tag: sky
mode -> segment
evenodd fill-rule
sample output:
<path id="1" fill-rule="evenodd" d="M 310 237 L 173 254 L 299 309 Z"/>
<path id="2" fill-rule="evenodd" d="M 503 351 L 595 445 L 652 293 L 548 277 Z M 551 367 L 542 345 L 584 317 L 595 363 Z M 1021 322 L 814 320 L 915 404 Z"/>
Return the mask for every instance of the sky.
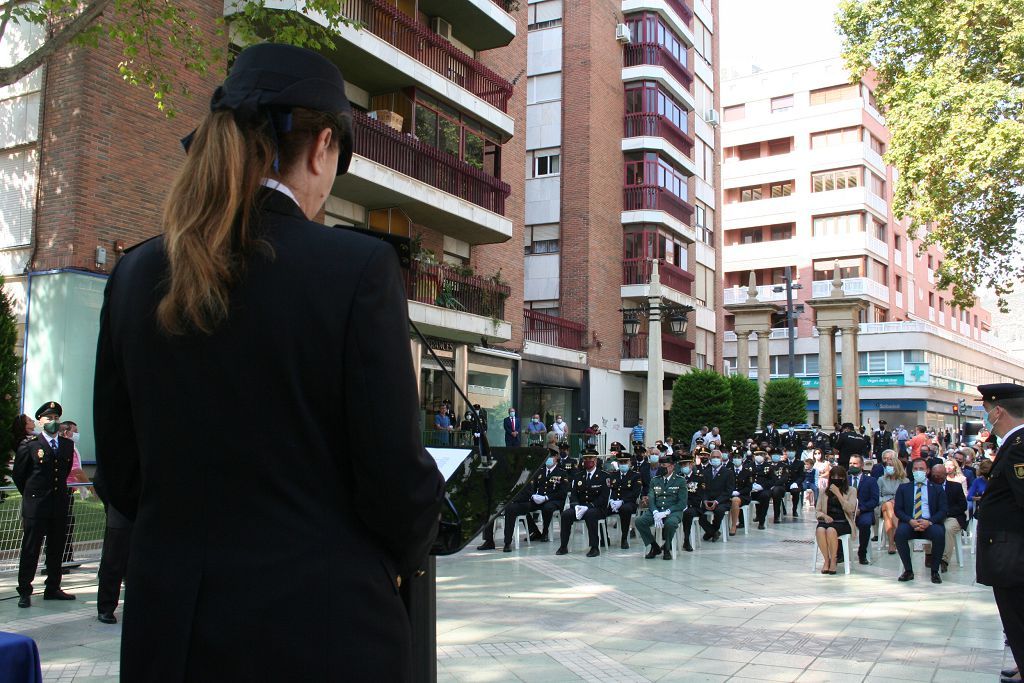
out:
<path id="1" fill-rule="evenodd" d="M 834 27 L 834 15 L 840 0 L 776 0 L 772 3 L 761 0 L 720 0 L 719 10 L 721 62 L 724 76 L 732 71 L 749 75 L 752 63 L 765 71 L 839 56 L 841 43 Z"/>

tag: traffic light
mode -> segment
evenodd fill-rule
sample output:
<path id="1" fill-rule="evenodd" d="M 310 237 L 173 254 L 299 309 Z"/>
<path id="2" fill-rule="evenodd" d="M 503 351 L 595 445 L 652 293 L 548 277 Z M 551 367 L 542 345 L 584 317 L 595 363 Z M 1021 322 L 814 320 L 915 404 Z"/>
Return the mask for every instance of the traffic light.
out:
<path id="1" fill-rule="evenodd" d="M 958 416 L 960 412 L 960 408 L 959 404 L 953 404 L 952 409 L 953 414 Z"/>

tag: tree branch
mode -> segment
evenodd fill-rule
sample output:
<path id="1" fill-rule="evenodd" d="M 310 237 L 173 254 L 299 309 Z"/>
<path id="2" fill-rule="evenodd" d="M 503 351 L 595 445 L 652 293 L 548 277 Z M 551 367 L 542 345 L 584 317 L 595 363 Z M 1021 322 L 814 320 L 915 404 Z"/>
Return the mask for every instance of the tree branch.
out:
<path id="1" fill-rule="evenodd" d="M 100 17 L 113 0 L 92 0 L 79 15 L 67 24 L 57 33 L 48 39 L 38 48 L 19 62 L 9 67 L 0 68 L 0 87 L 14 83 L 30 73 L 43 64 L 46 59 L 61 49 L 86 30 Z"/>
<path id="2" fill-rule="evenodd" d="M 10 0 L 4 9 L 2 20 L 0 20 L 0 40 L 1 42 L 4 36 L 9 22 L 12 16 L 15 5 L 15 0 Z"/>

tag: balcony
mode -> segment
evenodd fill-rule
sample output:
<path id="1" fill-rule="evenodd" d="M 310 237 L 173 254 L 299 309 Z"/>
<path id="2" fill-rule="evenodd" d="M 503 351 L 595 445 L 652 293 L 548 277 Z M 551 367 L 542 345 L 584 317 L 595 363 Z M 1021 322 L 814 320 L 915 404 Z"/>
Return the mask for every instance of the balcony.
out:
<path id="1" fill-rule="evenodd" d="M 664 47 L 657 43 L 634 43 L 625 46 L 624 55 L 624 64 L 626 68 L 645 65 L 662 67 L 688 92 L 692 90 L 693 80 L 693 73 L 682 64 Z"/>
<path id="2" fill-rule="evenodd" d="M 511 191 L 509 185 L 478 169 L 409 135 L 405 135 L 359 112 L 353 112 L 355 154 L 349 173 L 336 179 L 332 194 L 355 201 L 369 209 L 397 207 L 405 211 L 413 222 L 439 229 L 445 234 L 473 244 L 501 243 L 511 237 L 511 221 L 503 217 L 506 199 Z"/>
<path id="3" fill-rule="evenodd" d="M 455 38 L 475 50 L 487 50 L 508 45 L 516 37 L 516 23 L 510 12 L 512 0 L 419 0 L 417 9 L 430 16 L 440 16 L 450 23 Z"/>
<path id="4" fill-rule="evenodd" d="M 726 269 L 732 272 L 752 269 L 756 270 L 780 267 L 792 264 L 798 254 L 803 248 L 799 240 L 791 239 L 767 240 L 759 242 L 729 244 L 724 247 L 723 256 L 723 261 L 727 264 Z"/>
<path id="5" fill-rule="evenodd" d="M 409 303 L 409 317 L 423 329 L 425 334 L 444 338 L 476 343 L 483 337 L 491 341 L 501 342 L 511 340 L 511 324 L 505 320 L 505 302 L 512 291 L 509 286 L 494 279 L 465 274 L 446 264 L 430 264 L 413 261 L 410 268 L 403 273 L 406 293 Z"/>
<path id="6" fill-rule="evenodd" d="M 657 113 L 639 112 L 637 113 L 626 113 L 624 123 L 624 137 L 628 138 L 647 137 L 663 139 L 683 155 L 692 163 L 694 148 L 694 142 L 693 138 L 681 130 L 667 118 Z M 691 172 L 695 170 L 691 168 Z"/>
<path id="7" fill-rule="evenodd" d="M 692 351 L 695 347 L 694 343 L 682 338 L 669 335 L 662 335 L 662 360 L 683 365 L 691 365 L 691 357 Z M 648 332 L 643 332 L 631 337 L 623 337 L 622 344 L 622 360 L 648 360 Z"/>
<path id="8" fill-rule="evenodd" d="M 804 198 L 797 195 L 792 195 L 783 197 L 767 198 L 744 202 L 735 202 L 724 204 L 722 211 L 724 229 L 729 230 L 784 223 L 796 223 Z"/>
<path id="9" fill-rule="evenodd" d="M 580 351 L 584 351 L 586 339 L 586 325 L 578 323 L 530 309 L 524 309 L 524 338 L 529 341 L 544 345 Z"/>
<path id="10" fill-rule="evenodd" d="M 843 292 L 848 296 L 870 296 L 887 305 L 889 301 L 889 287 L 866 277 L 854 277 L 842 279 Z M 813 281 L 812 298 L 821 298 L 831 296 L 832 280 Z"/>
<path id="11" fill-rule="evenodd" d="M 663 188 L 655 185 L 636 185 L 624 188 L 624 211 L 664 211 L 686 225 L 692 225 L 694 209 L 692 205 Z"/>
<path id="12" fill-rule="evenodd" d="M 747 303 L 748 299 L 747 287 L 735 286 L 723 289 L 723 296 L 724 302 L 726 305 Z M 776 285 L 757 285 L 758 297 L 758 301 L 762 302 L 785 301 L 786 297 L 785 291 L 779 292 L 772 291 Z"/>
<path id="13" fill-rule="evenodd" d="M 836 256 L 844 256 L 867 252 L 886 260 L 889 260 L 889 249 L 887 244 L 871 235 L 863 232 L 834 235 L 818 235 L 813 237 L 811 242 L 815 258 L 828 258 Z"/>
<path id="14" fill-rule="evenodd" d="M 678 292 L 688 295 L 692 295 L 692 286 L 695 276 L 685 270 L 663 260 L 659 260 L 659 277 L 662 285 Z M 623 259 L 623 285 L 649 285 L 652 272 L 652 260 L 647 258 Z"/>
<path id="15" fill-rule="evenodd" d="M 852 188 L 812 193 L 807 196 L 804 208 L 809 209 L 813 214 L 834 213 L 842 213 L 860 211 L 866 206 L 884 220 L 888 220 L 888 205 L 885 200 L 873 194 L 863 187 Z"/>

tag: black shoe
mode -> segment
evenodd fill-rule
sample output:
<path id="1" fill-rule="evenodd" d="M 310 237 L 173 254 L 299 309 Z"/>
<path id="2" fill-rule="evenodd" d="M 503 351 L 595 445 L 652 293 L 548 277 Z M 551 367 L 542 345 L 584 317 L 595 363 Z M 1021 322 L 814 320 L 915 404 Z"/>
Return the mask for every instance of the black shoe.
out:
<path id="1" fill-rule="evenodd" d="M 564 546 L 560 546 L 556 551 L 555 555 L 564 555 L 568 554 L 568 549 Z"/>
<path id="2" fill-rule="evenodd" d="M 57 600 L 66 601 L 75 600 L 77 596 L 64 592 L 63 590 L 57 589 L 58 590 L 44 592 L 44 600 Z"/>
<path id="3" fill-rule="evenodd" d="M 539 541 L 544 535 L 539 531 L 532 531 L 529 535 L 530 541 Z"/>
<path id="4" fill-rule="evenodd" d="M 503 552 L 508 553 L 512 551 L 512 545 L 510 544 L 505 544 L 503 547 Z"/>
<path id="5" fill-rule="evenodd" d="M 629 545 L 627 541 L 623 539 L 620 544 L 620 548 L 625 550 L 629 549 Z"/>
<path id="6" fill-rule="evenodd" d="M 716 542 L 720 540 L 722 535 L 720 531 L 716 531 L 714 535 L 712 536 L 711 541 L 712 542 Z"/>
<path id="7" fill-rule="evenodd" d="M 729 534 L 730 537 L 736 536 L 736 532 L 730 531 Z"/>
<path id="8" fill-rule="evenodd" d="M 871 537 L 871 541 L 873 542 L 877 542 L 878 540 L 878 536 L 876 535 Z"/>
<path id="9" fill-rule="evenodd" d="M 103 613 L 99 613 L 97 619 L 101 622 L 105 624 L 116 624 L 117 620 L 112 612 L 107 612 Z"/>
<path id="10" fill-rule="evenodd" d="M 775 525 L 776 524 L 780 524 L 781 522 L 781 520 L 779 516 L 775 516 L 773 521 Z"/>
<path id="11" fill-rule="evenodd" d="M 657 544 L 653 544 L 650 550 L 645 554 L 645 559 L 653 559 L 658 556 L 661 552 L 661 548 Z"/>
<path id="12" fill-rule="evenodd" d="M 542 533 L 539 539 L 541 543 L 542 542 L 549 542 L 549 537 L 548 533 Z"/>
<path id="13" fill-rule="evenodd" d="M 692 546 L 688 540 L 685 540 L 683 546 L 683 550 L 687 552 L 693 552 L 693 550 Z"/>
<path id="14" fill-rule="evenodd" d="M 590 549 L 586 555 L 586 557 L 591 558 L 596 557 L 600 555 L 600 550 L 596 547 L 595 547 L 590 548 Z"/>
<path id="15" fill-rule="evenodd" d="M 903 572 L 897 580 L 901 582 L 905 582 L 914 580 L 914 573 L 908 570 Z"/>
<path id="16" fill-rule="evenodd" d="M 497 549 L 494 543 L 490 541 L 485 541 L 484 543 L 477 547 L 477 551 L 492 550 Z"/>
<path id="17" fill-rule="evenodd" d="M 62 568 L 69 569 L 73 569 L 81 567 L 83 563 L 77 561 L 71 560 L 64 563 Z"/>
<path id="18" fill-rule="evenodd" d="M 944 573 L 948 571 L 948 564 L 946 561 L 942 560 L 940 563 L 941 568 L 941 572 Z"/>
<path id="19" fill-rule="evenodd" d="M 931 582 L 937 584 L 941 584 L 942 580 L 941 576 L 939 572 L 932 572 L 931 577 Z"/>
<path id="20" fill-rule="evenodd" d="M 664 550 L 663 549 L 662 559 L 666 560 L 670 560 L 672 559 L 672 555 L 670 549 L 666 546 Z"/>
<path id="21" fill-rule="evenodd" d="M 765 525 L 764 521 L 760 521 L 757 526 L 758 530 L 765 530 Z"/>
<path id="22" fill-rule="evenodd" d="M 858 560 L 859 564 L 864 565 L 869 565 L 869 562 L 865 556 L 862 556 L 858 558 Z"/>
<path id="23" fill-rule="evenodd" d="M 19 596 L 18 605 L 19 608 L 27 608 L 31 606 L 31 598 L 29 595 Z"/>
<path id="24" fill-rule="evenodd" d="M 712 534 L 706 533 L 702 535 L 702 540 L 706 542 L 711 540 L 712 538 Z"/>
<path id="25" fill-rule="evenodd" d="M 794 518 L 798 517 L 798 514 L 796 510 L 794 510 L 792 514 L 792 518 L 793 516 Z"/>
<path id="26" fill-rule="evenodd" d="M 1019 669 L 1015 667 L 1013 668 L 1000 671 L 1000 676 L 1006 678 L 1012 678 L 1018 675 Z"/>

